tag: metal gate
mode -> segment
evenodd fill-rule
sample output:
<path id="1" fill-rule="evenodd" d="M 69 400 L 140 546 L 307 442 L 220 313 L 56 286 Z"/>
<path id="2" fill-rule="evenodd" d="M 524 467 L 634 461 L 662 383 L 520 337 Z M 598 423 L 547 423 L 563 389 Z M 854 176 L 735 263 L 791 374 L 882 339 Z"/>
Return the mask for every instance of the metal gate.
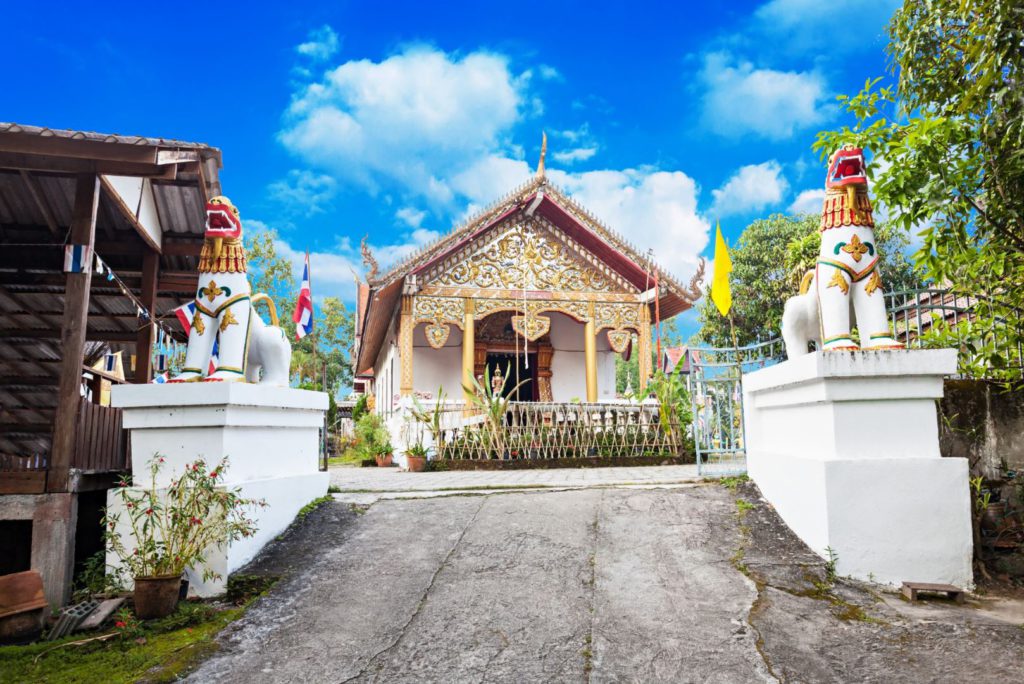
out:
<path id="1" fill-rule="evenodd" d="M 722 476 L 742 474 L 746 471 L 745 439 L 743 409 L 742 375 L 784 360 L 784 347 L 781 340 L 777 338 L 741 348 L 694 347 L 688 350 L 688 378 L 693 417 L 692 427 L 698 470 L 701 475 Z"/>

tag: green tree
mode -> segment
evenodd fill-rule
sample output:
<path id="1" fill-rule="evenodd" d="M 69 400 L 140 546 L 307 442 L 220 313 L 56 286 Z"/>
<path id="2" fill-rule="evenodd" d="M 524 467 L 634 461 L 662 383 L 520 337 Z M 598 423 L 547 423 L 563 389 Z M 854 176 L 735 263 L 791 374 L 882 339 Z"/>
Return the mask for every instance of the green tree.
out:
<path id="1" fill-rule="evenodd" d="M 732 312 L 738 344 L 742 346 L 778 335 L 781 321 L 782 308 L 786 298 L 796 293 L 792 276 L 787 270 L 785 258 L 788 244 L 818 231 L 818 219 L 813 216 L 786 216 L 777 214 L 764 219 L 757 219 L 746 228 L 729 251 L 733 267 L 730 281 L 733 301 Z M 703 299 L 697 316 L 701 326 L 698 338 L 699 343 L 712 346 L 729 347 L 733 345 L 729 320 L 721 315 L 708 295 Z"/>
<path id="2" fill-rule="evenodd" d="M 807 271 L 814 269 L 820 247 L 819 216 L 810 214 L 794 216 L 776 215 L 756 220 L 743 231 L 735 247 L 730 249 L 732 264 L 731 285 L 733 297 L 732 313 L 738 345 L 743 346 L 780 335 L 782 313 L 786 299 L 797 294 L 801 280 Z M 881 258 L 881 276 L 888 292 L 919 287 L 921 282 L 905 253 L 910 239 L 905 231 L 891 224 L 881 223 L 876 228 L 876 240 Z M 705 297 L 700 305 L 698 342 L 712 346 L 731 347 L 733 343 L 728 318 L 722 316 L 709 297 Z"/>
<path id="3" fill-rule="evenodd" d="M 338 297 L 327 297 L 315 302 L 314 333 L 300 340 L 295 340 L 295 324 L 291 318 L 297 300 L 298 288 L 291 262 L 278 254 L 275 245 L 279 238 L 275 230 L 257 230 L 246 233 L 247 261 L 253 292 L 265 292 L 274 300 L 280 319 L 280 324 L 291 343 L 293 351 L 291 373 L 295 382 L 312 388 L 323 389 L 333 396 L 343 387 L 348 386 L 352 380 L 349 353 L 353 338 L 354 318 Z"/>
<path id="4" fill-rule="evenodd" d="M 824 157 L 844 142 L 861 145 L 886 162 L 872 168 L 875 194 L 888 207 L 891 220 L 909 230 L 918 227 L 924 244 L 915 256 L 927 276 L 965 296 L 977 297 L 973 320 L 964 324 L 969 329 L 960 362 L 969 362 L 966 371 L 1020 379 L 1018 350 L 1024 329 L 1019 323 L 1024 302 L 1024 174 L 1024 49 L 1024 15 L 1018 0 L 908 0 L 894 15 L 888 28 L 890 57 L 896 86 L 879 87 L 879 79 L 869 80 L 858 95 L 839 97 L 855 124 L 819 134 L 815 147 Z"/>

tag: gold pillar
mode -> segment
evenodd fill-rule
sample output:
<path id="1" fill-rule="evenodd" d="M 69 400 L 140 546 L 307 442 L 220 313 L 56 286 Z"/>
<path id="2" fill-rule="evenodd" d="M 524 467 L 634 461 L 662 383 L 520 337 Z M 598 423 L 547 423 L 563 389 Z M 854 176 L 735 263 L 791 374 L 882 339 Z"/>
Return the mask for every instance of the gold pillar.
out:
<path id="1" fill-rule="evenodd" d="M 400 388 L 400 395 L 409 397 L 413 392 L 413 332 L 414 328 L 412 315 L 413 309 L 413 296 L 406 295 L 402 297 L 399 325 Z"/>
<path id="2" fill-rule="evenodd" d="M 462 382 L 463 386 L 465 406 L 468 411 L 472 404 L 472 390 L 474 377 L 475 359 L 474 345 L 475 341 L 474 318 L 475 303 L 474 299 L 466 298 L 465 303 L 463 330 Z"/>
<path id="3" fill-rule="evenodd" d="M 640 318 L 640 329 L 638 335 L 638 347 L 636 351 L 638 355 L 639 393 L 641 397 L 646 396 L 647 385 L 652 372 L 651 365 L 651 342 L 650 311 L 648 305 L 641 305 Z"/>
<path id="4" fill-rule="evenodd" d="M 584 331 L 584 345 L 586 376 L 586 396 L 588 404 L 596 402 L 598 397 L 597 378 L 596 335 L 595 310 L 594 302 L 590 302 L 588 309 L 588 319 L 585 324 Z"/>

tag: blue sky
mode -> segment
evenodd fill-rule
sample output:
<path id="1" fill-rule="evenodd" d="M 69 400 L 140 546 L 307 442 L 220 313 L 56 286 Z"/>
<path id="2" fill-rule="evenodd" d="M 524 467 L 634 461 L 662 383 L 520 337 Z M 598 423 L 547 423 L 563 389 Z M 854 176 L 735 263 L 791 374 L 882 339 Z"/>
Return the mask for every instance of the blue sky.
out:
<path id="1" fill-rule="evenodd" d="M 44 19 L 24 3 L 5 10 L 4 86 L 0 91 L 0 120 L 53 127 L 179 138 L 211 144 L 224 150 L 223 185 L 250 227 L 271 226 L 281 233 L 280 249 L 297 261 L 304 249 L 313 252 L 315 294 L 353 298 L 351 267 L 362 272 L 357 243 L 366 233 L 384 264 L 437 237 L 529 177 L 538 157 L 542 129 L 549 133 L 548 175 L 612 227 L 643 248 L 653 247 L 664 268 L 687 280 L 700 254 L 710 256 L 715 218 L 731 242 L 753 218 L 791 209 L 819 210 L 824 168 L 810 148 L 816 131 L 842 123 L 833 98 L 886 71 L 884 25 L 897 3 L 887 0 L 774 0 L 720 3 L 550 2 L 226 3 L 67 3 Z"/>

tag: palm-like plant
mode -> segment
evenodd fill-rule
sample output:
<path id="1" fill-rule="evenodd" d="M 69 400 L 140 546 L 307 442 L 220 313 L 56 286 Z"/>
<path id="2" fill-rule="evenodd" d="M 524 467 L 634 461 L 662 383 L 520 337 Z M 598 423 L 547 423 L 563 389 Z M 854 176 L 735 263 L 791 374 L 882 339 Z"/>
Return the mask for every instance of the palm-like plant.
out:
<path id="1" fill-rule="evenodd" d="M 482 436 L 496 449 L 499 459 L 504 456 L 506 444 L 505 417 L 510 400 L 505 395 L 505 387 L 508 383 L 510 364 L 506 367 L 506 373 L 502 375 L 500 386 L 496 388 L 492 386 L 490 368 L 486 366 L 482 383 L 476 378 L 472 378 L 472 385 L 463 385 L 474 407 L 484 416 L 483 431 Z M 521 380 L 507 392 L 511 395 L 530 380 Z"/>
<path id="2" fill-rule="evenodd" d="M 436 402 L 432 408 L 425 408 L 416 396 L 412 396 L 413 407 L 410 411 L 414 419 L 425 426 L 431 434 L 434 446 L 435 453 L 439 456 L 443 447 L 444 433 L 442 421 L 446 396 L 442 385 L 438 390 Z M 417 439 L 417 445 L 422 446 L 421 441 Z"/>
<path id="3" fill-rule="evenodd" d="M 648 386 L 659 402 L 659 423 L 662 430 L 668 437 L 672 449 L 677 453 L 682 445 L 682 427 L 684 422 L 690 419 L 690 397 L 684 381 L 681 379 L 680 370 L 683 364 L 679 362 L 671 372 L 667 374 L 660 370 L 655 373 Z"/>

